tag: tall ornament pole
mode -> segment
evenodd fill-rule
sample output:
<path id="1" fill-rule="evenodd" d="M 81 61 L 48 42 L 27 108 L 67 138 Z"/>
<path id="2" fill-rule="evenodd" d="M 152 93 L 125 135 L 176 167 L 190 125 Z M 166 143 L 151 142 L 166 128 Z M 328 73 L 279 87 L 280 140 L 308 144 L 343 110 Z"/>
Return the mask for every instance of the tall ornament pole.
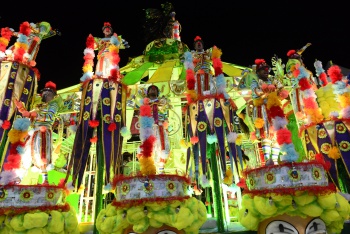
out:
<path id="1" fill-rule="evenodd" d="M 104 164 L 104 156 L 102 147 L 102 139 L 103 139 L 102 135 L 102 131 L 99 127 L 98 130 L 98 144 L 96 145 L 97 149 L 96 151 L 97 155 L 96 154 L 97 162 L 97 170 L 96 177 L 95 182 L 96 180 L 95 190 L 96 188 L 95 197 L 96 197 L 95 208 L 94 220 L 97 220 L 97 217 L 100 212 L 103 208 L 103 197 L 102 192 L 103 194 L 104 178 L 104 169 L 105 171 Z M 95 225 L 94 224 L 94 228 L 93 232 L 94 234 L 98 234 L 99 233 Z"/>
<path id="2" fill-rule="evenodd" d="M 218 232 L 220 233 L 224 232 L 224 222 L 223 215 L 224 217 L 222 200 L 220 195 L 222 194 L 220 183 L 220 180 L 218 166 L 218 160 L 220 160 L 221 159 L 215 160 L 217 159 L 215 147 L 215 144 L 207 144 L 207 158 L 210 159 L 212 173 L 213 189 L 214 214 L 215 214 L 217 218 L 217 222 Z"/>

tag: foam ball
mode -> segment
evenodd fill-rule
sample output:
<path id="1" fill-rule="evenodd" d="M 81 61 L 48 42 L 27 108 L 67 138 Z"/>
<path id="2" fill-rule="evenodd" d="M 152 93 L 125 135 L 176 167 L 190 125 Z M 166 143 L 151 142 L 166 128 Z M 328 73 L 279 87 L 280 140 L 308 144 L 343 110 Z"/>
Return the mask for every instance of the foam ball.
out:
<path id="1" fill-rule="evenodd" d="M 296 196 L 295 195 L 294 200 L 298 206 L 304 206 L 311 203 L 317 199 L 316 196 L 311 196 L 306 192 L 304 192 L 304 193 L 298 196 Z"/>
<path id="2" fill-rule="evenodd" d="M 332 209 L 334 208 L 336 204 L 336 200 L 335 193 L 331 193 L 331 194 L 322 195 L 318 197 L 318 202 L 323 209 Z"/>
<path id="3" fill-rule="evenodd" d="M 133 230 L 138 233 L 142 233 L 146 231 L 147 230 L 149 226 L 149 222 L 148 219 L 145 218 L 140 220 L 139 219 L 138 223 L 137 223 L 133 225 Z"/>
<path id="4" fill-rule="evenodd" d="M 259 212 L 263 215 L 268 216 L 274 215 L 277 211 L 277 208 L 275 204 L 270 202 L 269 199 L 270 198 L 259 197 L 261 196 L 255 196 L 254 199 L 254 205 Z"/>
<path id="5" fill-rule="evenodd" d="M 113 228 L 114 228 L 115 224 L 116 224 L 115 219 L 114 217 L 110 217 L 106 216 L 104 219 L 104 220 L 101 224 L 100 228 L 102 229 L 99 229 L 103 232 L 110 233 Z"/>
<path id="6" fill-rule="evenodd" d="M 73 232 L 78 230 L 78 221 L 76 217 L 76 214 L 73 209 L 71 209 L 67 212 L 62 212 L 63 216 L 64 216 L 65 230 L 67 232 Z"/>
<path id="7" fill-rule="evenodd" d="M 304 206 L 300 206 L 299 209 L 301 212 L 308 216 L 313 217 L 317 217 L 321 215 L 323 211 L 323 209 L 316 203 L 311 203 L 309 204 L 308 204 Z"/>
<path id="8" fill-rule="evenodd" d="M 108 205 L 105 210 L 106 210 L 106 216 L 113 216 L 117 215 L 117 211 L 115 206 L 109 205 Z"/>
<path id="9" fill-rule="evenodd" d="M 178 213 L 177 218 L 175 223 L 173 223 L 173 226 L 179 230 L 181 230 L 192 224 L 194 220 L 194 218 L 192 215 L 192 214 L 188 208 L 182 207 L 181 207 Z"/>
<path id="10" fill-rule="evenodd" d="M 238 219 L 239 223 L 240 223 L 246 228 L 249 230 L 251 230 L 256 231 L 258 228 L 258 224 L 259 226 L 260 221 L 257 216 L 254 216 L 250 210 L 240 209 Z"/>
<path id="11" fill-rule="evenodd" d="M 26 229 L 27 228 L 23 227 L 23 222 L 24 216 L 23 214 L 21 215 L 16 215 L 11 219 L 10 224 L 11 228 L 15 229 L 14 230 L 14 231 L 19 232 L 25 231 Z"/>
<path id="12" fill-rule="evenodd" d="M 48 224 L 47 226 L 47 230 L 51 233 L 59 233 L 63 231 L 64 231 L 64 219 L 62 213 L 58 211 L 54 210 L 50 211 L 51 219 Z"/>
<path id="13" fill-rule="evenodd" d="M 138 222 L 140 220 L 146 217 L 146 215 L 142 206 L 133 206 L 127 210 L 127 215 L 126 217 L 128 222 L 132 224 L 134 224 Z"/>
<path id="14" fill-rule="evenodd" d="M 327 223 L 331 223 L 333 220 L 337 220 L 340 217 L 338 212 L 336 210 L 332 209 L 328 210 L 325 210 L 320 216 L 321 219 L 327 224 Z"/>
<path id="15" fill-rule="evenodd" d="M 48 214 L 43 212 L 38 212 L 40 213 L 26 213 L 24 216 L 23 226 L 27 229 L 30 229 L 38 227 L 41 228 L 45 226 L 46 226 L 48 219 L 49 215 Z"/>
<path id="16" fill-rule="evenodd" d="M 163 223 L 160 222 L 154 219 L 149 219 L 149 225 L 152 227 L 157 228 L 161 228 L 159 227 L 163 226 Z"/>

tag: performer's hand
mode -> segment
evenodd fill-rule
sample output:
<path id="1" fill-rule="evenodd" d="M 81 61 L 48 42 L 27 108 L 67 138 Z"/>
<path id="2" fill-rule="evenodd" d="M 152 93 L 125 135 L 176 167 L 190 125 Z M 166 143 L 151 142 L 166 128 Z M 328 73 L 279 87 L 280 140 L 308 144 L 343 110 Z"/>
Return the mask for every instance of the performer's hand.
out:
<path id="1" fill-rule="evenodd" d="M 32 118 L 36 118 L 37 116 L 37 112 L 36 111 L 32 111 L 31 113 L 30 111 L 30 117 Z"/>
<path id="2" fill-rule="evenodd" d="M 24 113 L 22 112 L 26 111 L 24 105 L 24 103 L 20 101 L 19 102 L 16 98 L 14 101 L 17 108 L 20 113 Z"/>
<path id="3" fill-rule="evenodd" d="M 29 118 L 30 116 L 30 112 L 29 112 L 25 110 L 26 111 L 21 112 L 23 117 L 25 117 Z"/>

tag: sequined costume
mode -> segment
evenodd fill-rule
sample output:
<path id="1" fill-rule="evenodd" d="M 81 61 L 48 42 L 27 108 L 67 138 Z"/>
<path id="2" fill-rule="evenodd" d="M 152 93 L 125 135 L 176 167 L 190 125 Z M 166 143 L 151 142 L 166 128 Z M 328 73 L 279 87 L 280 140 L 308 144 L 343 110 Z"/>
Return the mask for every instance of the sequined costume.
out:
<path id="1" fill-rule="evenodd" d="M 48 103 L 42 103 L 37 105 L 35 109 L 37 115 L 33 122 L 33 130 L 31 134 L 30 140 L 28 142 L 30 151 L 32 159 L 33 165 L 45 172 L 48 165 L 52 163 L 52 125 L 54 124 L 56 116 L 60 108 L 61 102 L 61 97 L 57 97 Z"/>

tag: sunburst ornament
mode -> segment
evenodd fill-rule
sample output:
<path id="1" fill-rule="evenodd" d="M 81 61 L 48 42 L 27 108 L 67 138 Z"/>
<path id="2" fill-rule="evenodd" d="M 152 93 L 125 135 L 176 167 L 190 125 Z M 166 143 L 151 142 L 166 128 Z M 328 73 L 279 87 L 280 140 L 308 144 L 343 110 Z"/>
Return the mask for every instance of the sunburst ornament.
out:
<path id="1" fill-rule="evenodd" d="M 46 192 L 45 199 L 50 202 L 54 201 L 55 197 L 55 191 L 53 190 L 47 190 Z"/>
<path id="2" fill-rule="evenodd" d="M 20 196 L 20 200 L 24 202 L 28 202 L 32 200 L 34 195 L 33 191 L 28 189 L 25 189 L 21 191 Z"/>
<path id="3" fill-rule="evenodd" d="M 121 192 L 123 195 L 127 195 L 130 191 L 130 185 L 126 183 L 123 183 L 121 187 Z"/>
<path id="4" fill-rule="evenodd" d="M 0 190 L 0 202 L 4 201 L 4 199 L 5 201 L 8 195 L 8 191 L 6 189 L 2 188 Z"/>
<path id="5" fill-rule="evenodd" d="M 169 191 L 171 193 L 175 191 L 176 190 L 176 186 L 174 182 L 172 181 L 167 181 L 166 186 L 167 191 Z"/>

